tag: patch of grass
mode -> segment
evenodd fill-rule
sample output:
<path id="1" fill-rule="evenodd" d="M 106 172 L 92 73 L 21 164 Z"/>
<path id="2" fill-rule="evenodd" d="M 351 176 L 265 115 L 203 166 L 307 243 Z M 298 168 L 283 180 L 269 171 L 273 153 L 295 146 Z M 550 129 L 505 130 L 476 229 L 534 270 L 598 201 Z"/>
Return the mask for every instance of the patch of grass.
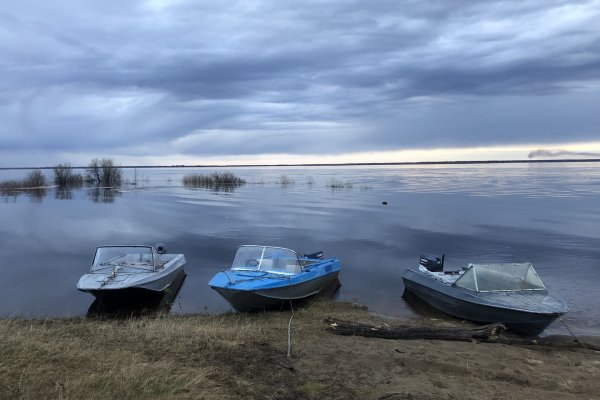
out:
<path id="1" fill-rule="evenodd" d="M 304 383 L 300 388 L 303 393 L 310 399 L 317 399 L 321 397 L 321 393 L 325 387 L 322 383 L 314 382 L 309 381 L 309 382 Z"/>
<path id="2" fill-rule="evenodd" d="M 190 188 L 208 188 L 216 190 L 232 190 L 232 189 L 243 185 L 246 183 L 244 179 L 236 176 L 233 173 L 225 171 L 227 172 L 215 172 L 209 175 L 197 174 L 190 174 L 183 177 L 182 181 L 184 186 Z"/>
<path id="3" fill-rule="evenodd" d="M 98 399 L 176 398 L 237 399 L 277 398 L 282 399 L 304 398 L 307 390 L 312 394 L 325 383 L 314 382 L 302 388 L 303 379 L 283 366 L 286 362 L 288 312 L 258 314 L 242 314 L 179 316 L 162 315 L 124 320 L 88 319 L 65 319 L 31 320 L 9 319 L 0 320 L 0 398 L 75 398 Z M 296 310 L 295 320 L 317 322 L 318 329 L 303 330 L 300 321 L 294 326 L 292 352 L 311 349 L 315 335 L 322 334 L 323 315 L 317 303 L 315 310 Z"/>

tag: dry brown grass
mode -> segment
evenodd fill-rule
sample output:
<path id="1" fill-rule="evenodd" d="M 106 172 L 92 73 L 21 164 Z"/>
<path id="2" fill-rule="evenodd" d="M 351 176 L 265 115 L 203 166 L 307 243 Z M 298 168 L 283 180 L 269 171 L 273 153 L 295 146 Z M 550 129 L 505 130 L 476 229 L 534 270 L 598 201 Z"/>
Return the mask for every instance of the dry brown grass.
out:
<path id="1" fill-rule="evenodd" d="M 288 312 L 249 315 L 235 314 L 216 316 L 175 316 L 163 315 L 123 320 L 75 319 L 30 320 L 10 319 L 0 320 L 0 398 L 21 398 L 30 399 L 53 398 L 171 398 L 262 398 L 267 394 L 273 398 L 291 398 L 302 397 L 299 381 L 295 374 L 280 365 L 286 362 Z M 295 318 L 298 326 L 307 316 L 307 311 L 298 311 Z M 307 336 L 316 338 L 316 332 L 304 332 Z M 300 329 L 294 325 L 294 338 Z M 319 322 L 317 331 L 322 331 L 323 325 Z"/>
<path id="2" fill-rule="evenodd" d="M 345 303 L 319 301 L 295 312 L 292 328 L 292 361 L 286 359 L 288 312 L 247 315 L 243 314 L 180 316 L 163 315 L 122 320 L 80 319 L 29 320 L 11 319 L 0 320 L 0 398 L 5 399 L 109 399 L 169 398 L 188 399 L 320 399 L 378 398 L 405 399 L 447 399 L 454 392 L 461 398 L 582 398 L 599 390 L 600 363 L 592 352 L 566 350 L 547 352 L 499 345 L 449 342 L 401 341 L 335 336 L 326 331 L 323 319 L 328 316 L 363 322 L 377 322 L 378 318 L 368 313 L 364 308 Z"/>

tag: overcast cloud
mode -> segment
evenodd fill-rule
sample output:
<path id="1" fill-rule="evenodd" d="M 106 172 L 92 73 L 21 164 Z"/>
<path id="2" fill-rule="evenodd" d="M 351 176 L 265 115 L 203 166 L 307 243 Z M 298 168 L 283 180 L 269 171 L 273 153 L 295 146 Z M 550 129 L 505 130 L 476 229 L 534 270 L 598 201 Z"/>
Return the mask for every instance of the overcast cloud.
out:
<path id="1" fill-rule="evenodd" d="M 0 167 L 15 164 L 38 165 L 42 153 L 44 162 L 58 162 L 74 155 L 111 157 L 176 155 L 201 161 L 203 157 L 288 153 L 334 154 L 369 151 L 530 144 L 535 145 L 600 141 L 600 1 L 569 2 L 546 0 L 484 2 L 476 1 L 232 1 L 228 2 L 200 1 L 3 1 L 0 8 Z"/>

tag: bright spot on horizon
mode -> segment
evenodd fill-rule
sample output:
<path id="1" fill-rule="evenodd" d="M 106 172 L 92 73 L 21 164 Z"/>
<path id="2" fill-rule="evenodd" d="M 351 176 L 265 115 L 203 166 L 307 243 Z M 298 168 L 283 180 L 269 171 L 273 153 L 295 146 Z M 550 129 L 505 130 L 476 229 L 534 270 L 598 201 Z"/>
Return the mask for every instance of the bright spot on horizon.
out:
<path id="1" fill-rule="evenodd" d="M 142 157 L 99 155 L 82 155 L 78 154 L 64 155 L 65 159 L 79 160 L 71 164 L 86 165 L 89 159 L 96 157 L 112 157 L 119 165 L 159 165 L 163 166 L 180 165 L 248 165 L 256 164 L 261 165 L 284 164 L 338 164 L 361 163 L 382 163 L 468 161 L 536 160 L 543 159 L 571 159 L 600 158 L 600 142 L 591 142 L 586 144 L 536 145 L 460 148 L 409 150 L 353 153 L 334 155 L 305 156 L 296 154 L 283 154 L 224 156 L 193 158 L 180 155 L 167 155 L 163 157 Z M 537 157 L 533 159 L 528 157 L 529 153 L 541 149 L 553 152 L 568 152 L 571 154 L 558 157 Z M 597 157 L 577 155 L 581 153 L 598 153 Z"/>

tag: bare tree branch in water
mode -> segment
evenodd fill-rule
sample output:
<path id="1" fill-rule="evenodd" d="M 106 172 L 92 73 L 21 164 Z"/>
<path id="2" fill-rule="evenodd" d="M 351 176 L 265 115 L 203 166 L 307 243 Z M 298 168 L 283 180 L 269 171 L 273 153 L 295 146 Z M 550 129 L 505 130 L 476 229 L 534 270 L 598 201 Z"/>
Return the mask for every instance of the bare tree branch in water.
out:
<path id="1" fill-rule="evenodd" d="M 114 165 L 113 159 L 106 158 L 100 159 L 95 158 L 90 161 L 87 170 L 87 175 L 86 179 L 89 183 L 101 186 L 121 186 L 121 169 Z"/>

